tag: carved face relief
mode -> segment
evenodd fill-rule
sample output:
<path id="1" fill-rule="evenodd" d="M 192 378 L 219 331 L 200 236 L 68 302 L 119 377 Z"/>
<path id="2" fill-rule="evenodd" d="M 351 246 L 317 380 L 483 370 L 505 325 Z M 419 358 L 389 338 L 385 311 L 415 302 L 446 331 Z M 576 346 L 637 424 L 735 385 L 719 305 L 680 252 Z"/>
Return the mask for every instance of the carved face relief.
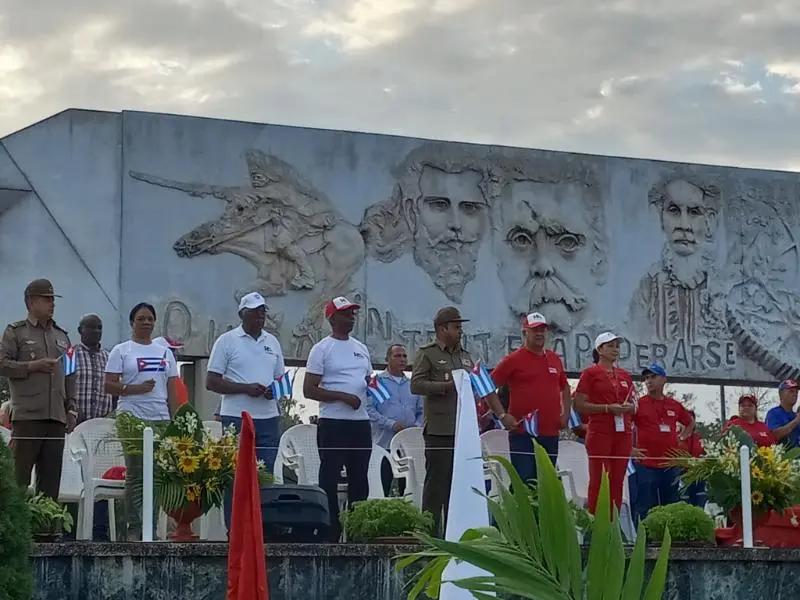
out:
<path id="1" fill-rule="evenodd" d="M 591 216 L 585 205 L 582 186 L 578 184 L 548 184 L 522 180 L 507 187 L 506 198 L 493 206 L 495 228 L 493 240 L 494 253 L 499 263 L 499 274 L 508 304 L 515 316 L 521 316 L 533 310 L 544 313 L 550 328 L 566 332 L 571 330 L 579 321 L 586 302 L 584 292 L 594 286 L 595 282 L 591 275 L 593 262 Z"/>
<path id="2" fill-rule="evenodd" d="M 676 180 L 669 183 L 666 187 L 666 193 L 662 210 L 662 228 L 665 234 L 668 245 L 676 255 L 685 257 L 695 254 L 701 246 L 705 244 L 710 233 L 709 228 L 709 207 L 705 204 L 703 191 L 697 187 L 683 180 Z"/>
<path id="3" fill-rule="evenodd" d="M 474 172 L 450 174 L 431 168 L 425 167 L 420 178 L 420 196 L 415 207 L 410 208 L 409 215 L 414 236 L 414 256 L 416 263 L 430 275 L 435 286 L 454 302 L 460 302 L 467 283 L 475 278 L 477 256 L 486 225 L 487 206 L 479 186 L 481 175 Z"/>

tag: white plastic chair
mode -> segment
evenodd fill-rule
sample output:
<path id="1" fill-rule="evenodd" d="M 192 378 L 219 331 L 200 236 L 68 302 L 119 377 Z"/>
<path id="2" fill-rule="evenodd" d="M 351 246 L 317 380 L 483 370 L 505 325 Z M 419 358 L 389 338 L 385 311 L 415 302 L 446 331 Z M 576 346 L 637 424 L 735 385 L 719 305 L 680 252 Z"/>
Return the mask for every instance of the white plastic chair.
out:
<path id="1" fill-rule="evenodd" d="M 102 418 L 88 420 L 78 425 L 69 437 L 69 448 L 72 454 L 79 462 L 83 485 L 83 494 L 79 502 L 79 514 L 80 526 L 76 531 L 76 539 L 92 539 L 95 500 L 108 500 L 109 512 L 110 536 L 112 541 L 116 541 L 115 513 L 114 500 L 125 496 L 125 481 L 103 479 L 104 472 L 113 467 L 125 466 L 122 445 L 116 437 L 115 420 Z"/>
<path id="2" fill-rule="evenodd" d="M 584 444 L 570 440 L 560 440 L 557 461 L 558 470 L 564 484 L 567 495 L 574 503 L 581 507 L 586 507 L 588 500 L 588 484 L 589 480 L 588 457 Z"/>
<path id="3" fill-rule="evenodd" d="M 320 461 L 317 443 L 317 425 L 305 424 L 299 424 L 290 428 L 283 434 L 279 447 L 282 451 L 282 463 L 296 473 L 299 485 L 318 485 Z"/>
<path id="4" fill-rule="evenodd" d="M 0 426 L 0 439 L 4 444 L 8 445 L 11 439 L 11 431 L 8 429 L 4 427 Z"/>
<path id="5" fill-rule="evenodd" d="M 385 498 L 382 476 L 382 464 L 384 459 L 388 460 L 391 465 L 391 459 L 389 453 L 383 448 L 377 445 L 373 444 L 368 473 L 369 485 L 369 494 L 368 498 Z"/>
<path id="6" fill-rule="evenodd" d="M 491 484 L 489 496 L 493 498 L 499 497 L 501 487 L 507 489 L 510 487 L 511 481 L 506 469 L 497 461 L 488 459 L 489 456 L 500 456 L 510 461 L 510 449 L 509 444 L 508 431 L 503 429 L 495 429 L 484 432 L 481 436 L 481 444 L 484 461 L 484 476 Z"/>
<path id="7" fill-rule="evenodd" d="M 416 506 L 422 507 L 422 495 L 426 471 L 425 448 L 422 428 L 412 427 L 402 430 L 394 435 L 390 443 L 390 455 L 393 465 L 393 469 L 397 477 L 405 479 L 405 496 L 410 497 Z"/>

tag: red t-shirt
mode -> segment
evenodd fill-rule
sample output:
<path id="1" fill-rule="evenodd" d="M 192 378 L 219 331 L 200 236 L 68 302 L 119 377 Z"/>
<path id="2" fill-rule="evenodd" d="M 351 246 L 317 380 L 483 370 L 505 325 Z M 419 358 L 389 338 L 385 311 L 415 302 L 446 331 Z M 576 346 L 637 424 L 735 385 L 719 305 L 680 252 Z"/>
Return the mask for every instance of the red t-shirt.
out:
<path id="1" fill-rule="evenodd" d="M 621 404 L 633 397 L 635 393 L 633 381 L 630 373 L 621 368 L 614 368 L 613 373 L 609 373 L 606 369 L 596 364 L 587 368 L 582 372 L 575 393 L 583 393 L 591 404 Z M 588 418 L 588 428 L 596 432 L 612 434 L 616 432 L 615 421 L 615 415 L 610 413 L 589 413 Z M 632 414 L 623 414 L 625 433 L 631 434 Z"/>
<path id="2" fill-rule="evenodd" d="M 730 419 L 723 428 L 723 434 L 733 426 L 737 426 L 747 433 L 757 446 L 770 446 L 777 442 L 772 432 L 765 423 L 758 420 L 751 424 L 741 419 L 737 416 Z"/>
<path id="3" fill-rule="evenodd" d="M 538 410 L 537 417 L 538 434 L 544 436 L 558 436 L 561 428 L 561 399 L 562 391 L 568 384 L 562 361 L 557 354 L 549 350 L 540 355 L 522 347 L 503 358 L 491 373 L 493 381 L 497 386 L 506 385 L 509 391 L 509 402 L 508 413 L 520 421 L 530 413 Z"/>
<path id="4" fill-rule="evenodd" d="M 705 454 L 700 435 L 694 432 L 690 437 L 680 443 L 680 448 L 690 453 L 692 457 L 699 458 Z"/>
<path id="5" fill-rule="evenodd" d="M 668 456 L 669 451 L 681 449 L 678 437 L 678 424 L 688 426 L 692 419 L 691 415 L 681 403 L 670 397 L 665 397 L 659 400 L 646 395 L 639 399 L 638 408 L 633 417 L 637 432 L 637 447 L 645 452 L 646 458 L 638 460 L 644 465 L 650 467 L 661 467 L 666 466 L 663 459 Z"/>

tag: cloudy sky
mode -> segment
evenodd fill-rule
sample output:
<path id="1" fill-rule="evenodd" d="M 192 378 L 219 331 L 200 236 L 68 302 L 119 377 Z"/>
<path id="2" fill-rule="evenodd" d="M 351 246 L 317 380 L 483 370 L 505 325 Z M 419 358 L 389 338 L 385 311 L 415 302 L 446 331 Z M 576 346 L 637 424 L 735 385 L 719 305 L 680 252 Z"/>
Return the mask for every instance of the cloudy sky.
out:
<path id="1" fill-rule="evenodd" d="M 749 0 L 241 0 L 72 0 L 0 0 L 0 137 L 68 107 L 162 111 L 254 121 L 381 132 L 434 138 L 782 169 L 800 169 L 800 103 L 800 0 L 768 2 Z"/>

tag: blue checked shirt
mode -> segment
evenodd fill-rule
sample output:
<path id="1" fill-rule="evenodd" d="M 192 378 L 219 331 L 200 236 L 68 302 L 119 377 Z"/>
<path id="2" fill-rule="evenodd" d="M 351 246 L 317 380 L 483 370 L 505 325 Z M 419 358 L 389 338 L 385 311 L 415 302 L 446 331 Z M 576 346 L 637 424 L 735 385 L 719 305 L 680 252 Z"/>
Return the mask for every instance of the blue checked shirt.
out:
<path id="1" fill-rule="evenodd" d="M 397 421 L 408 427 L 422 427 L 423 421 L 423 402 L 421 396 L 410 393 L 410 379 L 405 376 L 399 377 L 393 376 L 386 372 L 382 372 L 376 376 L 390 393 L 391 397 L 380 405 L 374 405 L 371 401 L 367 405 L 367 411 L 371 422 L 373 442 L 377 445 L 388 450 L 391 440 L 395 433 L 392 429 Z"/>

